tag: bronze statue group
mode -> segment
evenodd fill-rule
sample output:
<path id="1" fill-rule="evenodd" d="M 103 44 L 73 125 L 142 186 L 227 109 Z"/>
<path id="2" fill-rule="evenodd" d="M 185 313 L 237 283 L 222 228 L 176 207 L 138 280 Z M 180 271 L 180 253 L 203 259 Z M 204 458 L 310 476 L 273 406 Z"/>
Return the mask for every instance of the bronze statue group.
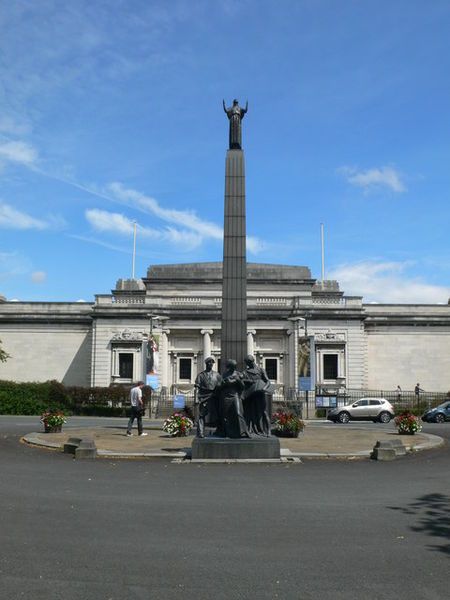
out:
<path id="1" fill-rule="evenodd" d="M 270 437 L 270 418 L 268 412 L 270 397 L 273 392 L 273 388 L 264 369 L 257 366 L 254 357 L 250 355 L 245 358 L 245 368 L 243 372 L 237 371 L 236 360 L 227 360 L 225 371 L 222 376 L 217 372 L 213 370 L 214 358 L 210 357 L 205 359 L 206 369 L 198 374 L 195 382 L 197 417 L 197 437 L 205 438 L 205 425 L 216 428 L 213 435 L 217 437 L 238 438 L 249 438 L 253 435 Z"/>

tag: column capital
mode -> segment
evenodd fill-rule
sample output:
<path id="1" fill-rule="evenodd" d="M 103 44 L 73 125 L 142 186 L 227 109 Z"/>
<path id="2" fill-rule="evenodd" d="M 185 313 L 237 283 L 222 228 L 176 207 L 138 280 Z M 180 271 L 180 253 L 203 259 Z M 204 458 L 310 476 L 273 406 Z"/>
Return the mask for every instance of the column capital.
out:
<path id="1" fill-rule="evenodd" d="M 171 330 L 169 329 L 164 328 L 164 329 L 161 330 L 161 333 L 164 334 L 169 335 Z"/>
<path id="2" fill-rule="evenodd" d="M 248 329 L 247 331 L 247 335 L 254 335 L 256 334 L 256 330 L 254 329 Z"/>
<path id="3" fill-rule="evenodd" d="M 212 335 L 214 331 L 211 329 L 202 329 L 201 328 L 200 333 L 203 335 L 207 334 Z"/>

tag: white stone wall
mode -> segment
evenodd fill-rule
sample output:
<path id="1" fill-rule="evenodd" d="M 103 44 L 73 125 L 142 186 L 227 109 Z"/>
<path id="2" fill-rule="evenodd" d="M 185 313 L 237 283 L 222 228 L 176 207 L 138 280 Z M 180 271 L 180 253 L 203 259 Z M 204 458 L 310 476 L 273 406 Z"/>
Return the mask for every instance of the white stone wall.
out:
<path id="1" fill-rule="evenodd" d="M 90 327 L 84 325 L 68 324 L 27 324 L 2 324 L 0 335 L 3 347 L 12 357 L 5 363 L 0 363 L 0 379 L 22 382 L 56 380 L 61 382 L 65 385 L 90 386 L 91 358 L 91 332 Z"/>
<path id="2" fill-rule="evenodd" d="M 308 334 L 316 336 L 316 356 L 320 359 L 320 349 L 327 346 L 331 351 L 345 345 L 345 364 L 342 369 L 342 376 L 344 376 L 347 388 L 352 389 L 359 389 L 365 387 L 367 379 L 367 340 L 363 324 L 360 320 L 328 319 L 330 320 L 317 320 L 308 324 Z M 328 334 L 335 335 L 335 340 L 330 342 L 329 347 L 322 338 Z M 317 376 L 320 371 L 320 367 L 317 363 L 316 368 Z"/>
<path id="3" fill-rule="evenodd" d="M 368 343 L 368 389 L 394 390 L 398 384 L 404 390 L 413 390 L 415 385 L 419 382 L 422 388 L 429 391 L 446 392 L 450 390 L 450 331 L 444 327 L 404 327 L 392 326 L 380 328 L 375 331 L 368 331 L 367 339 Z"/>
<path id="4" fill-rule="evenodd" d="M 92 367 L 92 373 L 91 386 L 108 387 L 112 382 L 111 378 L 112 372 L 112 354 L 111 341 L 115 333 L 125 330 L 129 330 L 132 334 L 148 334 L 149 329 L 148 320 L 135 318 L 131 319 L 124 318 L 120 319 L 110 319 L 98 318 L 93 322 Z M 136 379 L 143 377 L 141 371 Z"/>

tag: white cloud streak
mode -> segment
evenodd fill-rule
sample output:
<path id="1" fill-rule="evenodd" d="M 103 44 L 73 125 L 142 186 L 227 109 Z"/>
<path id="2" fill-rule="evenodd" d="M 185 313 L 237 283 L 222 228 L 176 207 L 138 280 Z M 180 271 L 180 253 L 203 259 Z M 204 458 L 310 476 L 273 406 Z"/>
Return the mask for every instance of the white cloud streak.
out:
<path id="1" fill-rule="evenodd" d="M 389 166 L 365 170 L 359 170 L 353 167 L 342 167 L 337 171 L 342 174 L 350 184 L 361 188 L 366 192 L 382 187 L 387 188 L 396 193 L 401 193 L 407 190 L 406 186 L 399 171 Z"/>
<path id="2" fill-rule="evenodd" d="M 423 304 L 446 303 L 450 296 L 450 287 L 431 285 L 416 277 L 409 277 L 406 272 L 411 263 L 366 261 L 350 264 L 344 264 L 337 267 L 328 274 L 329 278 L 337 280 L 347 295 L 363 296 L 363 302 L 398 303 L 419 303 Z"/>
<path id="3" fill-rule="evenodd" d="M 0 163 L 12 163 L 21 164 L 28 167 L 33 167 L 36 163 L 38 158 L 38 154 L 35 148 L 31 145 L 25 142 L 21 141 L 5 140 L 7 141 L 0 141 Z"/>
<path id="4" fill-rule="evenodd" d="M 101 232 L 106 232 L 121 235 L 132 236 L 134 228 L 134 222 L 130 219 L 122 214 L 109 212 L 97 209 L 90 209 L 85 212 L 86 219 L 95 230 Z M 166 242 L 179 246 L 185 250 L 190 250 L 200 245 L 202 241 L 202 237 L 189 231 L 178 230 L 172 227 L 168 227 L 162 230 L 154 229 L 138 225 L 138 235 L 159 242 Z"/>
<path id="5" fill-rule="evenodd" d="M 118 201 L 132 207 L 137 208 L 146 213 L 151 214 L 164 221 L 190 229 L 198 235 L 199 244 L 203 239 L 212 239 L 223 242 L 223 229 L 214 223 L 201 219 L 192 211 L 163 208 L 156 199 L 145 195 L 135 190 L 125 188 L 121 183 L 113 182 L 107 188 L 108 192 Z M 256 254 L 262 251 L 265 247 L 265 243 L 261 240 L 255 237 L 249 236 L 247 239 L 247 248 L 250 253 Z M 171 228 L 169 228 L 175 238 L 178 234 Z"/>
<path id="6" fill-rule="evenodd" d="M 26 213 L 19 211 L 7 204 L 0 202 L 0 227 L 10 229 L 26 230 L 31 229 L 44 230 L 50 228 L 50 223 L 46 221 L 33 217 Z"/>

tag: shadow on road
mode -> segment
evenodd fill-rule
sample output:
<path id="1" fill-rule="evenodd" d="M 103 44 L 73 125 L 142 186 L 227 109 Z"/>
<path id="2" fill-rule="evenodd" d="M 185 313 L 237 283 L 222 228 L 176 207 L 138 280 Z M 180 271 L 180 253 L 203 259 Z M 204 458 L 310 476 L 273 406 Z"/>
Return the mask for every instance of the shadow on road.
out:
<path id="1" fill-rule="evenodd" d="M 411 530 L 417 532 L 422 532 L 440 539 L 446 542 L 442 544 L 428 545 L 430 549 L 435 550 L 450 555 L 450 496 L 439 493 L 433 493 L 419 497 L 416 501 L 406 506 L 394 506 L 388 507 L 392 510 L 400 511 L 404 514 L 417 517 L 417 524 L 411 526 Z"/>

